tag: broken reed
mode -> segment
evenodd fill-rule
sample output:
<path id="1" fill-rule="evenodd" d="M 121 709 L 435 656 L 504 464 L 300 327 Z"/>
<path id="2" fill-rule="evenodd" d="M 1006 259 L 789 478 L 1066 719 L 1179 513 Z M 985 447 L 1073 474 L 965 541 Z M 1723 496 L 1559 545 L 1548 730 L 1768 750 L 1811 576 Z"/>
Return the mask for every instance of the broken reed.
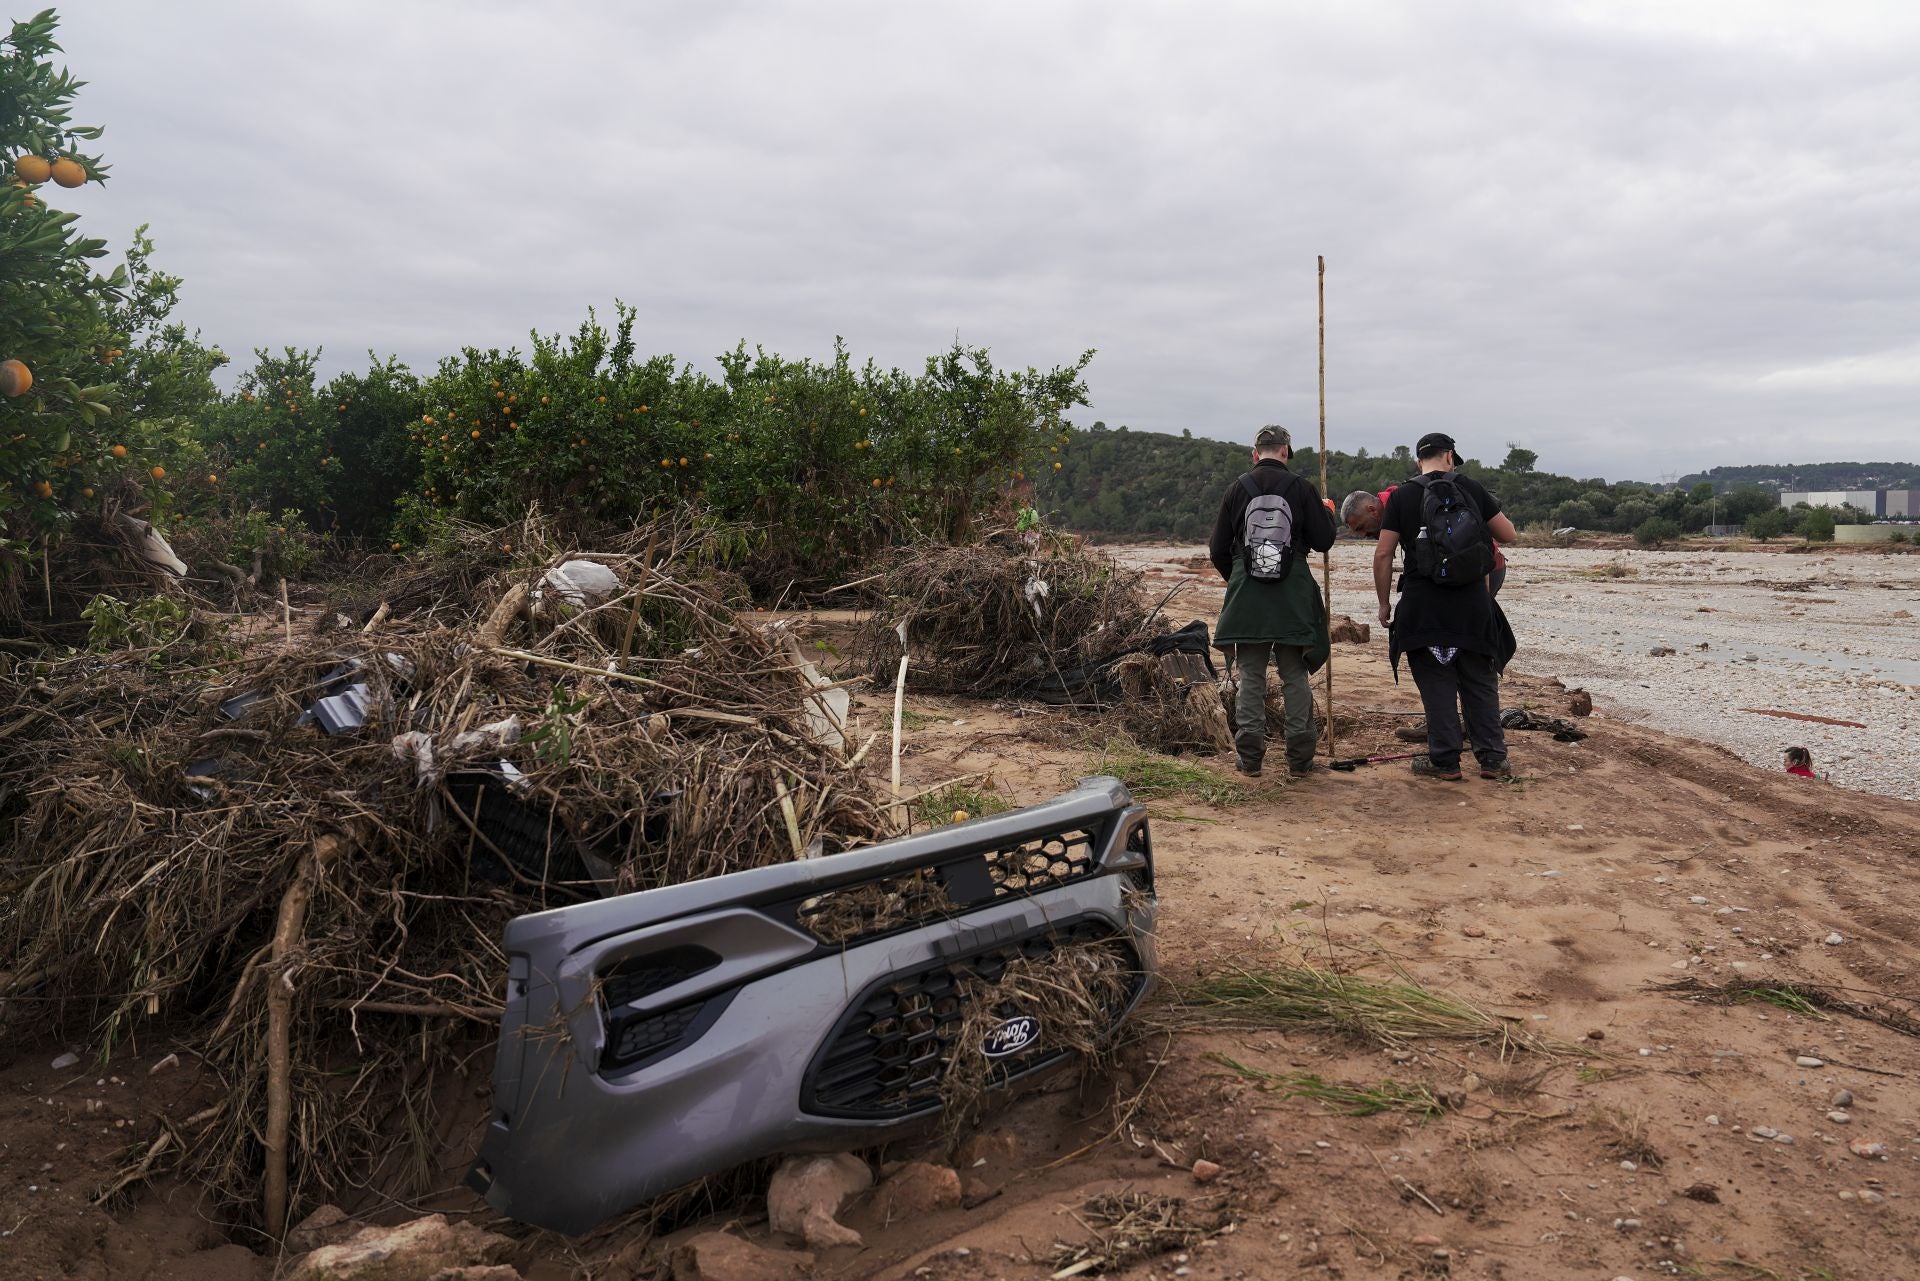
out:
<path id="1" fill-rule="evenodd" d="M 1246 1065 L 1222 1053 L 1210 1052 L 1204 1057 L 1253 1082 L 1263 1092 L 1282 1098 L 1304 1098 L 1318 1101 L 1344 1115 L 1367 1116 L 1389 1111 L 1406 1111 L 1422 1118 L 1438 1117 L 1446 1108 L 1446 1103 L 1431 1087 L 1418 1082 L 1402 1083 L 1387 1078 L 1375 1085 L 1357 1085 L 1327 1081 L 1316 1074 L 1304 1072 L 1278 1073 Z"/>

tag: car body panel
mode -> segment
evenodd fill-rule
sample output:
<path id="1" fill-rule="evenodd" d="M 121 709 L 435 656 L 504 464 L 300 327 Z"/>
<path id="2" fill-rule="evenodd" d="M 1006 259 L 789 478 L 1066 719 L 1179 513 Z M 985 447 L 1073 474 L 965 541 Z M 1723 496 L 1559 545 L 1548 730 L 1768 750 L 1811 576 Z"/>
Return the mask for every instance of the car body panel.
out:
<path id="1" fill-rule="evenodd" d="M 994 969 L 1014 955 L 1041 956 L 1067 942 L 1087 942 L 1124 958 L 1130 986 L 1114 1028 L 1147 990 L 1154 968 L 1151 842 L 1144 813 L 1117 780 L 1100 777 L 1039 806 L 944 827 L 857 851 L 767 867 L 521 916 L 507 927 L 508 993 L 494 1069 L 494 1111 L 468 1181 L 504 1214 L 572 1235 L 686 1182 L 769 1154 L 862 1147 L 927 1125 L 939 1111 L 928 1092 L 951 1052 L 955 977 Z M 1042 1028 L 1006 1032 L 1028 1038 L 1001 1059 L 1005 1084 L 1063 1061 Z M 892 1012 L 936 989 L 946 994 L 909 1046 Z"/>

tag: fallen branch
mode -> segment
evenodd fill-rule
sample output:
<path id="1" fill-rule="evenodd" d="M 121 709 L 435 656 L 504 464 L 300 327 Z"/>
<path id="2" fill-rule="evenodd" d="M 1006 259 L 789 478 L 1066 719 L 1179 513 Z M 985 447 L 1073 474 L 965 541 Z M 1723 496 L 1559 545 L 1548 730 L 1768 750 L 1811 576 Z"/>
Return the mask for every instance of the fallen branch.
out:
<path id="1" fill-rule="evenodd" d="M 1863 729 L 1868 728 L 1865 724 L 1853 721 L 1816 715 L 1772 709 L 1750 708 L 1741 708 L 1740 710 L 1747 713 L 1834 726 Z"/>

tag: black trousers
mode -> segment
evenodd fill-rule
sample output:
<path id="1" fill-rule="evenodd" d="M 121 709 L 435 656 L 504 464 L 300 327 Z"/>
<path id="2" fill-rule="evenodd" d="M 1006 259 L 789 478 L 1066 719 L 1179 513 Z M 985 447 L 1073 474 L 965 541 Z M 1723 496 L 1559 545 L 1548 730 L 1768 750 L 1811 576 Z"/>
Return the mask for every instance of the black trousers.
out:
<path id="1" fill-rule="evenodd" d="M 1479 763 L 1495 766 L 1505 760 L 1507 753 L 1500 719 L 1498 675 L 1489 656 L 1460 650 L 1450 663 L 1440 663 L 1428 649 L 1422 648 L 1407 652 L 1409 668 L 1420 693 L 1426 716 L 1429 760 L 1438 768 L 1457 769 L 1463 745 L 1462 714 Z"/>

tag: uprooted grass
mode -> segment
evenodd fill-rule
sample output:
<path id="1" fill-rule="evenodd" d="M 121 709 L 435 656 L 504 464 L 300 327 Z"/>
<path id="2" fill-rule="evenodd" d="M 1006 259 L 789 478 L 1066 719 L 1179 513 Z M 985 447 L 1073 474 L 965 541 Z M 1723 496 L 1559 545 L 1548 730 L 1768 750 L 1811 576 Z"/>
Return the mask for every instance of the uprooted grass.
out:
<path id="1" fill-rule="evenodd" d="M 1617 1157 L 1649 1169 L 1659 1169 L 1663 1164 L 1662 1156 L 1650 1141 L 1645 1109 L 1633 1110 L 1617 1107 L 1595 1109 L 1594 1121 L 1605 1137 L 1608 1150 Z"/>
<path id="2" fill-rule="evenodd" d="M 1109 774 L 1120 779 L 1136 799 L 1153 800 L 1179 794 L 1190 795 L 1209 805 L 1225 808 L 1245 803 L 1252 797 L 1247 786 L 1196 763 L 1150 751 L 1127 739 L 1115 736 L 1106 739 L 1088 762 L 1089 773 Z"/>
<path id="3" fill-rule="evenodd" d="M 528 527 L 513 532 L 516 562 L 475 579 L 464 563 L 403 617 L 391 610 L 374 630 L 272 632 L 250 654 L 159 672 L 125 655 L 83 656 L 0 671 L 0 816 L 16 824 L 0 863 L 0 984 L 9 1035 L 57 1035 L 103 1054 L 128 1037 L 171 1037 L 219 1079 L 219 1100 L 146 1155 L 143 1174 L 171 1168 L 207 1183 L 239 1218 L 252 1212 L 261 1186 L 270 993 L 291 993 L 293 1216 L 321 1201 L 419 1194 L 451 1100 L 470 1097 L 497 1019 L 505 960 L 496 941 L 511 916 L 584 897 L 644 889 L 865 843 L 888 834 L 884 799 L 818 730 L 787 637 L 734 620 L 739 587 L 703 565 L 704 532 L 685 521 L 636 530 L 589 556 L 610 568 L 620 586 L 603 602 L 566 601 L 541 585 L 547 569 L 579 553 Z M 301 716 L 316 697 L 354 684 L 364 686 L 365 728 L 329 737 Z M 530 815 L 531 849 L 498 845 L 480 799 Z M 298 884 L 312 889 L 299 937 L 276 948 L 276 929 Z M 232 720 L 220 705 L 242 692 L 259 698 Z"/>
<path id="4" fill-rule="evenodd" d="M 1765 980 L 1738 979 L 1717 986 L 1691 977 L 1652 985 L 1651 990 L 1694 1002 L 1722 1004 L 1766 1003 L 1813 1020 L 1837 1013 L 1871 1022 L 1905 1035 L 1920 1037 L 1920 1019 L 1912 1009 L 1903 1009 L 1891 1002 L 1902 999 L 1882 996 L 1879 1002 L 1861 1001 L 1842 995 L 1841 990 L 1810 984 Z"/>
<path id="5" fill-rule="evenodd" d="M 1174 1018 L 1190 1025 L 1220 1028 L 1295 1028 L 1333 1032 L 1376 1046 L 1396 1047 L 1415 1040 L 1437 1040 L 1483 1044 L 1495 1047 L 1502 1058 L 1517 1052 L 1565 1054 L 1576 1048 L 1528 1031 L 1515 1020 L 1491 1013 L 1464 999 L 1427 988 L 1402 970 L 1384 981 L 1322 968 L 1304 962 L 1222 970 L 1178 987 Z"/>
<path id="6" fill-rule="evenodd" d="M 1424 1119 L 1441 1115 L 1448 1105 L 1431 1087 L 1419 1082 L 1397 1082 L 1389 1078 L 1372 1085 L 1331 1082 L 1309 1072 L 1275 1072 L 1246 1065 L 1222 1053 L 1210 1052 L 1204 1057 L 1253 1082 L 1263 1092 L 1282 1098 L 1304 1098 L 1318 1101 L 1338 1113 L 1351 1116 L 1368 1116 L 1389 1111 L 1404 1111 Z"/>
<path id="7" fill-rule="evenodd" d="M 1078 1243 L 1058 1242 L 1040 1261 L 1056 1270 L 1052 1275 L 1057 1278 L 1125 1271 L 1132 1264 L 1195 1246 L 1232 1225 L 1231 1215 L 1220 1204 L 1204 1207 L 1182 1199 L 1135 1191 L 1095 1195 L 1069 1213 L 1091 1236 L 1092 1240 Z"/>

